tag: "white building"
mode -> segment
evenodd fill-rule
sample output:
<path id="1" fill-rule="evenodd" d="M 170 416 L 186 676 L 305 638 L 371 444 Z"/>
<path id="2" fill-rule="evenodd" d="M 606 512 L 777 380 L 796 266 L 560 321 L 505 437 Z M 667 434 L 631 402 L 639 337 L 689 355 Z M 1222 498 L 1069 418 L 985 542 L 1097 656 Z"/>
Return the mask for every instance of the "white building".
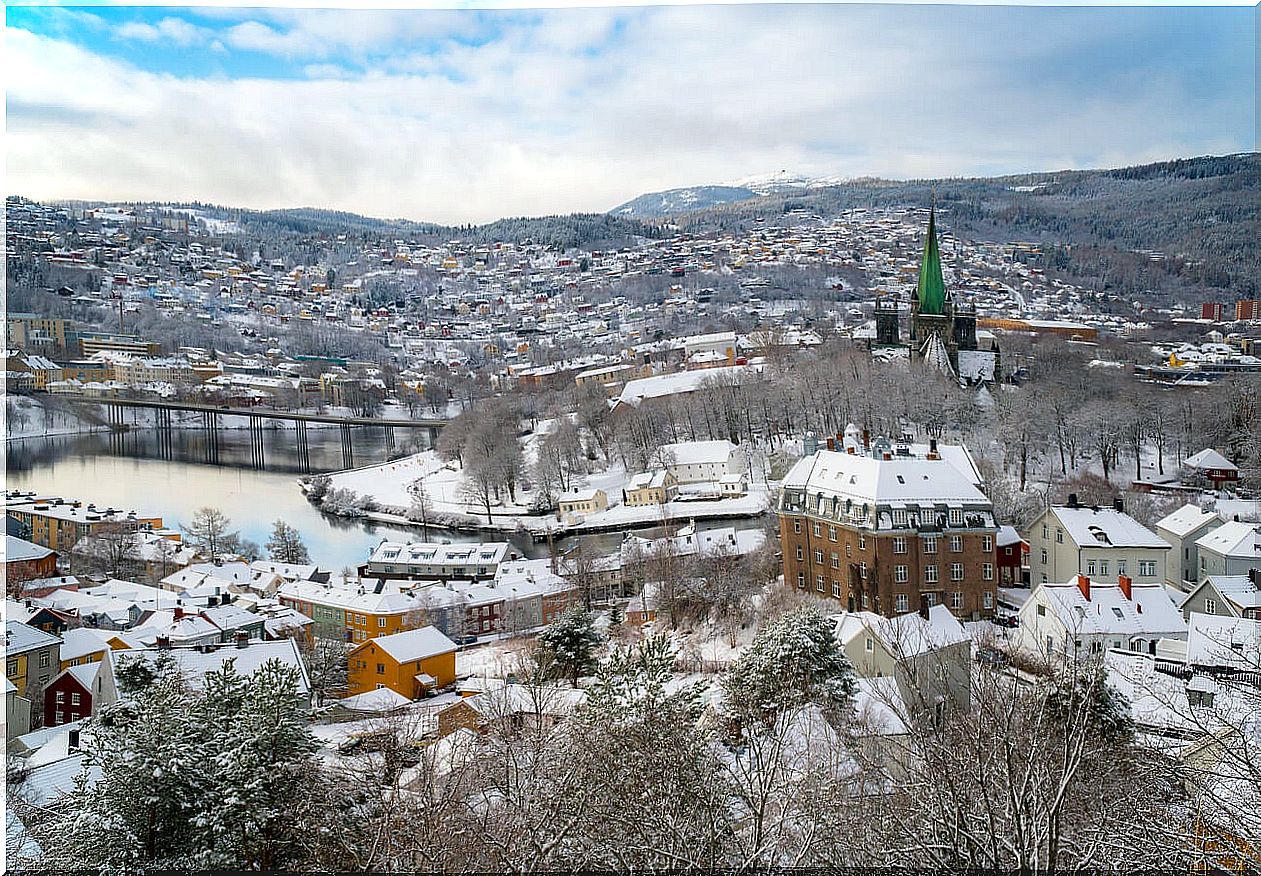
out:
<path id="1" fill-rule="evenodd" d="M 509 545 L 505 542 L 474 544 L 441 544 L 417 542 L 410 543 L 383 541 L 374 551 L 360 572 L 363 577 L 378 577 L 445 580 L 450 579 L 485 579 L 494 577 L 500 564 L 508 556 Z"/>
<path id="2" fill-rule="evenodd" d="M 1051 506 L 1035 520 L 1029 529 L 1031 583 L 1064 581 L 1075 575 L 1104 579 L 1125 575 L 1140 583 L 1163 583 L 1166 579 L 1166 566 L 1170 545 L 1117 507 L 1103 508 L 1080 506 L 1071 495 L 1068 506 Z"/>
<path id="3" fill-rule="evenodd" d="M 1217 513 L 1203 510 L 1195 504 L 1188 503 L 1170 514 L 1155 524 L 1155 533 L 1172 547 L 1166 566 L 1166 582 L 1189 592 L 1202 577 L 1198 574 L 1199 562 L 1197 540 L 1222 525 L 1224 521 Z"/>
<path id="4" fill-rule="evenodd" d="M 1043 583 L 1037 585 L 1018 613 L 1020 625 L 1013 636 L 1019 648 L 1044 657 L 1097 654 L 1109 649 L 1119 649 L 1154 654 L 1157 641 L 1162 638 L 1186 639 L 1188 625 L 1160 581 L 1138 582 L 1123 576 L 1114 583 L 1098 583 L 1086 576 L 1075 575 L 1065 583 Z"/>
<path id="5" fill-rule="evenodd" d="M 1246 576 L 1250 570 L 1261 568 L 1261 525 L 1237 521 L 1225 522 L 1196 541 L 1199 562 L 1198 577 L 1200 581 L 1207 576 Z"/>
<path id="6" fill-rule="evenodd" d="M 683 442 L 664 445 L 660 449 L 667 471 L 674 476 L 679 484 L 706 483 L 718 482 L 730 476 L 743 473 L 745 466 L 744 452 L 737 446 L 728 440 Z"/>

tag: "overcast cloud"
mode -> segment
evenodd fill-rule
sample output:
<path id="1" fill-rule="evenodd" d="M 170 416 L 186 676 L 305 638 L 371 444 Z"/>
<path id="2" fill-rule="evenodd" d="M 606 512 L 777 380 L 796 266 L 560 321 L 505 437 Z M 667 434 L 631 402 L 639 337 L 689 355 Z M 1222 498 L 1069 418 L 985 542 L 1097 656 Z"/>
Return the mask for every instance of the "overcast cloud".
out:
<path id="1" fill-rule="evenodd" d="M 896 177 L 971 175 L 1118 164 L 1255 149 L 1253 9 L 1069 9 L 982 7 L 776 5 L 522 11 L 420 11 L 93 9 L 9 9 L 6 32 L 8 192 L 34 197 L 204 201 L 259 208 L 308 205 L 443 222 L 479 222 L 502 216 L 605 209 L 645 192 L 775 171 Z"/>

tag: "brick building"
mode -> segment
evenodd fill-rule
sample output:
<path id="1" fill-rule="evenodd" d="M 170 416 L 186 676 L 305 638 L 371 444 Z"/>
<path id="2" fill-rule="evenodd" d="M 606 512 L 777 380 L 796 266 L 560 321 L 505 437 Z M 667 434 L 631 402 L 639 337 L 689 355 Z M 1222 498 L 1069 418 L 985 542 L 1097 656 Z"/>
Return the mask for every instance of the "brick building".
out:
<path id="1" fill-rule="evenodd" d="M 867 610 L 888 616 L 942 603 L 959 617 L 978 618 L 994 614 L 996 581 L 995 556 L 996 527 L 991 503 L 980 488 L 982 478 L 965 446 L 895 442 L 885 438 L 872 439 L 852 426 L 841 436 L 827 439 L 827 448 L 800 460 L 785 478 L 778 506 L 785 584 L 835 600 L 848 610 Z"/>

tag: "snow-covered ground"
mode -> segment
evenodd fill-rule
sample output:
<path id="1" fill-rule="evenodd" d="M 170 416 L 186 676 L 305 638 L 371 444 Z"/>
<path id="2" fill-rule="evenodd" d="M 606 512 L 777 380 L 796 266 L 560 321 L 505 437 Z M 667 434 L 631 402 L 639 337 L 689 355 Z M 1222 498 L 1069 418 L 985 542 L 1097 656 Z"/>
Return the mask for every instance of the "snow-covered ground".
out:
<path id="1" fill-rule="evenodd" d="M 90 432 L 105 427 L 84 419 L 70 411 L 52 410 L 39 403 L 38 399 L 22 396 L 11 396 L 5 402 L 5 428 L 6 440 Z"/>

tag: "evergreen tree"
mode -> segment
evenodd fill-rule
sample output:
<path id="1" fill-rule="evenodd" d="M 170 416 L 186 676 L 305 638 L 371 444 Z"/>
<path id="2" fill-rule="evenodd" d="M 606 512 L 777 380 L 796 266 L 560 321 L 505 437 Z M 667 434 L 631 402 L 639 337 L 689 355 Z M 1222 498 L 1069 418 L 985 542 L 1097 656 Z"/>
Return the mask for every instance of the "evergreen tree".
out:
<path id="1" fill-rule="evenodd" d="M 723 676 L 722 687 L 734 718 L 745 726 L 757 724 L 770 725 L 783 715 L 809 703 L 819 705 L 832 720 L 841 720 L 854 695 L 853 669 L 837 643 L 833 623 L 814 607 L 802 606 L 774 619 L 762 627 L 749 647 Z"/>
<path id="2" fill-rule="evenodd" d="M 596 654 L 601 642 L 601 637 L 595 628 L 592 614 L 578 605 L 572 605 L 546 630 L 538 637 L 541 665 L 547 664 L 554 667 L 555 671 L 570 678 L 573 686 L 577 688 L 578 678 L 596 669 Z"/>

